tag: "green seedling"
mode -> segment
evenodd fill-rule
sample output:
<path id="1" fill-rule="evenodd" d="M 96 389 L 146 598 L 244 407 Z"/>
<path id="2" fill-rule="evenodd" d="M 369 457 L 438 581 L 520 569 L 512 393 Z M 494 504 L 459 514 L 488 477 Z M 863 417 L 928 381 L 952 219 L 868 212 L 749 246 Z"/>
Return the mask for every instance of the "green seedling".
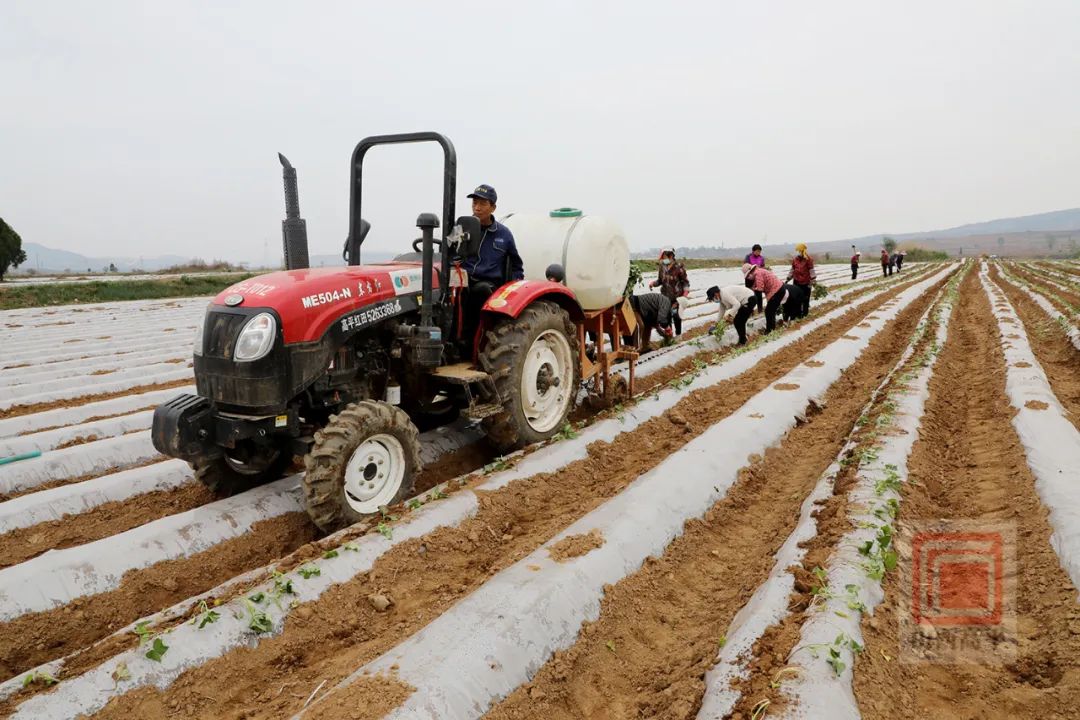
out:
<path id="1" fill-rule="evenodd" d="M 145 653 L 145 657 L 156 662 L 160 662 L 168 650 L 170 648 L 161 639 L 160 637 L 155 637 L 153 641 L 151 649 Z"/>
<path id="2" fill-rule="evenodd" d="M 727 639 L 726 635 L 724 635 L 720 637 L 719 644 L 719 648 L 721 649 L 725 647 L 727 642 Z"/>
<path id="3" fill-rule="evenodd" d="M 875 483 L 875 491 L 878 495 L 882 495 L 888 491 L 899 493 L 901 486 L 901 481 L 897 466 L 893 464 L 886 464 L 884 476 Z"/>
<path id="4" fill-rule="evenodd" d="M 137 623 L 132 632 L 139 637 L 139 645 L 141 646 L 150 640 L 154 633 L 149 629 L 150 621 L 143 621 L 138 623 Z"/>
<path id="5" fill-rule="evenodd" d="M 249 601 L 245 601 L 246 606 L 249 618 L 248 628 L 258 634 L 267 633 L 272 630 L 272 622 L 266 613 L 258 608 L 255 604 Z"/>
<path id="6" fill-rule="evenodd" d="M 193 624 L 197 622 L 198 629 L 203 629 L 206 625 L 215 623 L 220 617 L 220 613 L 214 610 L 209 608 L 205 600 L 199 602 L 196 616 L 192 620 Z"/>
<path id="7" fill-rule="evenodd" d="M 393 532 L 391 527 L 385 523 L 381 522 L 377 525 L 377 531 L 388 540 L 392 539 L 393 535 Z"/>
<path id="8" fill-rule="evenodd" d="M 876 461 L 879 457 L 877 448 L 872 447 L 864 447 L 859 452 L 859 461 L 860 465 L 867 465 Z"/>
<path id="9" fill-rule="evenodd" d="M 22 679 L 22 687 L 26 688 L 33 684 L 40 684 L 47 687 L 58 683 L 60 681 L 52 675 L 45 671 L 32 671 Z"/>
<path id="10" fill-rule="evenodd" d="M 264 592 L 258 591 L 249 596 L 249 600 L 254 603 L 262 603 L 266 597 Z"/>
<path id="11" fill-rule="evenodd" d="M 321 571 L 319 567 L 315 566 L 303 566 L 298 569 L 298 573 L 301 575 L 303 579 L 309 579 L 313 577 L 321 575 Z"/>
<path id="12" fill-rule="evenodd" d="M 770 683 L 770 687 L 774 689 L 780 688 L 783 682 L 789 678 L 786 676 L 797 676 L 800 672 L 798 668 L 792 667 L 786 667 L 777 672 Z"/>
<path id="13" fill-rule="evenodd" d="M 889 498 L 884 505 L 877 507 L 873 512 L 874 516 L 883 521 L 888 521 L 896 518 L 898 513 L 899 505 L 899 501 L 895 498 Z"/>
<path id="14" fill-rule="evenodd" d="M 560 431 L 555 434 L 555 440 L 564 440 L 577 438 L 579 436 L 570 422 L 566 422 Z"/>
<path id="15" fill-rule="evenodd" d="M 607 649 L 614 654 L 616 654 L 616 646 L 612 640 L 608 640 L 604 643 Z"/>
<path id="16" fill-rule="evenodd" d="M 343 547 L 344 550 L 352 552 L 359 552 L 359 548 L 353 543 L 346 543 Z"/>
<path id="17" fill-rule="evenodd" d="M 335 549 L 330 549 L 323 553 L 323 559 L 331 559 L 335 558 L 339 556 L 339 552 Z"/>
<path id="18" fill-rule="evenodd" d="M 419 498 L 411 498 L 407 504 L 408 510 L 418 510 L 423 504 Z"/>
<path id="19" fill-rule="evenodd" d="M 125 662 L 119 662 L 111 674 L 111 676 L 115 683 L 128 680 L 131 678 L 131 674 Z"/>
<path id="20" fill-rule="evenodd" d="M 820 658 L 823 650 L 826 654 L 826 661 L 837 676 L 841 675 L 846 666 L 842 659 L 842 651 L 846 649 L 850 651 L 853 656 L 863 652 L 863 646 L 844 633 L 840 633 L 832 643 L 822 643 L 809 645 L 798 648 L 808 650 L 815 659 Z"/>
<path id="21" fill-rule="evenodd" d="M 437 486 L 433 488 L 429 494 L 429 497 L 434 500 L 438 500 L 446 498 L 447 496 L 442 486 Z"/>
<path id="22" fill-rule="evenodd" d="M 273 596 L 276 603 L 282 596 L 287 595 L 295 594 L 293 589 L 292 580 L 279 571 L 273 571 L 272 576 L 274 585 Z"/>
<path id="23" fill-rule="evenodd" d="M 847 584 L 845 587 L 845 601 L 849 609 L 854 611 L 865 612 L 866 608 L 865 604 L 859 599 L 858 588 L 855 584 Z"/>

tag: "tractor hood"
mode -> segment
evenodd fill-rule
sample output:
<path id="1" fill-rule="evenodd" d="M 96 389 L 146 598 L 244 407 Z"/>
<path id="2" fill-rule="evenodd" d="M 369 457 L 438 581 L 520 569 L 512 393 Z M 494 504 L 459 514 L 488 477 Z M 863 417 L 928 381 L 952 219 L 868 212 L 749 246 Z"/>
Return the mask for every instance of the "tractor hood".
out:
<path id="1" fill-rule="evenodd" d="M 282 325 L 283 340 L 287 344 L 319 340 L 334 321 L 355 311 L 375 306 L 386 311 L 372 313 L 380 318 L 398 314 L 402 309 L 393 307 L 407 299 L 411 307 L 419 307 L 422 288 L 422 266 L 418 263 L 400 263 L 318 268 L 281 271 L 250 278 L 226 288 L 213 300 L 213 305 L 246 308 L 267 308 L 276 311 Z M 439 288 L 437 266 L 433 279 L 433 288 Z M 366 315 L 360 314 L 354 323 L 367 321 Z"/>

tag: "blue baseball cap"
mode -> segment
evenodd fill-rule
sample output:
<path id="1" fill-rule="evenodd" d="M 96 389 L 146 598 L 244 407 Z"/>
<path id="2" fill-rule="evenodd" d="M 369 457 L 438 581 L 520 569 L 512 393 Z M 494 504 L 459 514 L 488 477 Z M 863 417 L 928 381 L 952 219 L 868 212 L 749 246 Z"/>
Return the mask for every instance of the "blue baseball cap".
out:
<path id="1" fill-rule="evenodd" d="M 495 190 L 492 186 L 485 184 L 481 184 L 475 188 L 475 190 L 466 197 L 471 198 L 477 198 L 487 200 L 493 204 L 497 204 L 497 194 Z"/>

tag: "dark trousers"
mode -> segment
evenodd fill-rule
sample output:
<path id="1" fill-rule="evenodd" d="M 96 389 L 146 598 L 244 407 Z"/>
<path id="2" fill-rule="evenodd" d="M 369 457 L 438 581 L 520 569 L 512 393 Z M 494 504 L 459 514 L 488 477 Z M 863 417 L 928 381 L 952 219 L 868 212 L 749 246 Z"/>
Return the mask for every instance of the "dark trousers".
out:
<path id="1" fill-rule="evenodd" d="M 889 273 L 889 269 L 890 267 L 888 263 L 882 263 L 882 268 L 883 276 L 887 276 Z"/>
<path id="2" fill-rule="evenodd" d="M 851 266 L 851 270 L 852 274 L 851 278 L 853 281 L 857 279 L 858 269 L 859 268 L 858 264 L 852 263 Z"/>
<path id="3" fill-rule="evenodd" d="M 795 284 L 796 288 L 800 289 L 802 293 L 797 306 L 798 314 L 798 318 L 805 318 L 809 312 L 810 303 L 812 292 L 812 284 Z"/>
<path id="4" fill-rule="evenodd" d="M 746 327 L 747 322 L 753 311 L 753 300 L 748 300 L 746 304 L 741 306 L 734 316 L 733 323 L 739 339 L 737 344 L 744 345 L 747 343 Z"/>
<path id="5" fill-rule="evenodd" d="M 464 294 L 463 323 L 461 338 L 471 352 L 473 348 L 474 336 L 478 329 L 482 307 L 487 300 L 493 293 L 497 285 L 491 281 L 477 280 L 470 282 L 468 289 Z"/>
<path id="6" fill-rule="evenodd" d="M 900 259 L 898 259 L 896 263 L 896 272 L 900 272 L 902 266 L 902 262 L 904 262 Z"/>
<path id="7" fill-rule="evenodd" d="M 749 306 L 752 312 L 755 307 L 759 310 L 763 310 L 764 306 L 763 293 L 760 291 L 755 291 L 753 299 L 749 300 Z"/>
<path id="8" fill-rule="evenodd" d="M 768 301 L 765 305 L 764 311 L 766 322 L 765 333 L 768 333 L 775 329 L 776 323 L 776 312 L 780 310 L 782 301 L 786 290 L 788 286 L 785 285 L 776 292 Z"/>
<path id="9" fill-rule="evenodd" d="M 672 322 L 674 326 L 675 335 L 681 335 L 682 329 L 682 319 L 678 312 L 678 303 L 672 302 Z"/>

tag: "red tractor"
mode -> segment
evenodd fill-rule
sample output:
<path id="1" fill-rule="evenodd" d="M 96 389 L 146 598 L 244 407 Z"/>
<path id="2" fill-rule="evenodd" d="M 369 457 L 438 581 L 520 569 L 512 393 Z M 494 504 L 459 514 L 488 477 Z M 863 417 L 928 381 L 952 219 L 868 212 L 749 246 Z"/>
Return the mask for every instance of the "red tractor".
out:
<path id="1" fill-rule="evenodd" d="M 482 234 L 478 219 L 470 216 L 455 219 L 456 157 L 452 143 L 440 134 L 428 132 L 365 138 L 354 148 L 351 166 L 350 230 L 343 254 L 347 267 L 308 268 L 306 228 L 299 211 L 294 170 L 284 158 L 287 214 L 283 229 L 287 270 L 248 279 L 221 292 L 208 307 L 193 350 L 197 395 L 183 394 L 156 408 L 151 436 L 158 451 L 191 463 L 199 480 L 220 494 L 230 495 L 283 476 L 297 455 L 305 456 L 303 487 L 310 517 L 323 530 L 332 531 L 408 497 L 420 468 L 418 427 L 443 424 L 461 416 L 481 421 L 491 442 L 501 453 L 552 437 L 564 426 L 584 377 L 593 377 L 598 391 L 607 391 L 609 366 L 618 359 L 636 360 L 636 353 L 621 346 L 620 337 L 634 333 L 634 316 L 624 302 L 603 311 L 584 311 L 569 288 L 560 283 L 527 280 L 510 282 L 495 291 L 472 323 L 477 333 L 465 338 L 464 296 L 469 290 L 459 260 L 475 253 Z M 444 149 L 443 217 L 424 212 L 416 220 L 422 236 L 413 242 L 413 252 L 388 263 L 360 265 L 360 249 L 370 225 L 361 218 L 363 162 L 368 151 L 379 144 L 436 142 Z M 586 334 L 611 340 L 611 349 L 595 347 L 585 354 Z"/>

